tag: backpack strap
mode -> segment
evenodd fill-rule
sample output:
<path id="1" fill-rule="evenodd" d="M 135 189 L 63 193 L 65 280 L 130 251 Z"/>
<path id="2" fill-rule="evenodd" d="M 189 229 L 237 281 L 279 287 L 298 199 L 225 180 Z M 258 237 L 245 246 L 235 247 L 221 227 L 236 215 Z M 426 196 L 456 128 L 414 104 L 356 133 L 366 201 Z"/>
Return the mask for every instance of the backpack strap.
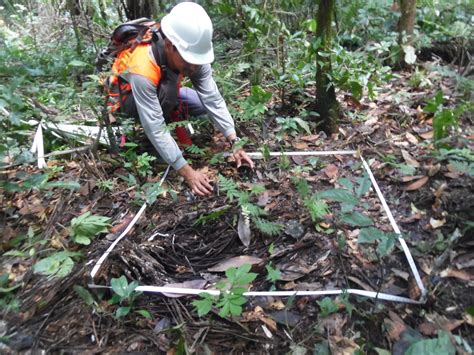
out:
<path id="1" fill-rule="evenodd" d="M 152 30 L 152 42 L 151 46 L 155 61 L 160 67 L 161 71 L 161 78 L 165 80 L 167 73 L 168 69 L 165 55 L 163 45 L 163 41 L 165 37 L 161 30 L 153 26 Z"/>

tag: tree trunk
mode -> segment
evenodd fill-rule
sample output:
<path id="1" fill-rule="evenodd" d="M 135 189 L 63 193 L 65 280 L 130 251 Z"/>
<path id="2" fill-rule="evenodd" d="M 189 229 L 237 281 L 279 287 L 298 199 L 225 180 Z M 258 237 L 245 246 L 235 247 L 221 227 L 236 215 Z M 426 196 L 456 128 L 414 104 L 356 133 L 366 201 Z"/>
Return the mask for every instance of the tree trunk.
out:
<path id="1" fill-rule="evenodd" d="M 416 0 L 400 0 L 400 10 L 401 14 L 398 25 L 399 35 L 399 45 L 413 45 L 413 39 L 414 27 L 416 16 Z"/>
<path id="2" fill-rule="evenodd" d="M 154 0 L 122 0 L 122 4 L 124 8 L 128 20 L 132 20 L 144 17 L 152 18 L 156 17 L 159 11 L 158 7 Z"/>
<path id="3" fill-rule="evenodd" d="M 332 18 L 334 11 L 334 0 L 319 0 L 319 6 L 317 14 L 317 27 L 316 36 L 320 39 L 321 44 L 316 53 L 316 110 L 319 115 L 318 121 L 320 129 L 330 134 L 337 132 L 340 113 L 340 108 L 335 95 L 335 88 L 331 80 L 331 60 L 329 56 L 321 56 L 319 52 L 326 52 L 331 48 L 332 30 Z"/>

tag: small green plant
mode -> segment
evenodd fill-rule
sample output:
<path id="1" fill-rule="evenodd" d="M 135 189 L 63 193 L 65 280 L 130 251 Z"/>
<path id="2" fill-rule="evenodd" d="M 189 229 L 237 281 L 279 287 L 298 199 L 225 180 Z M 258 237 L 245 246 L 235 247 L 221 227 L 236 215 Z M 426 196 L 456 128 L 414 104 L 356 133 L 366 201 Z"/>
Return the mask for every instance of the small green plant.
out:
<path id="1" fill-rule="evenodd" d="M 301 133 L 303 129 L 308 135 L 312 133 L 309 126 L 306 121 L 299 117 L 277 117 L 276 120 L 280 127 L 278 138 L 283 140 L 283 133 L 286 133 L 292 136 L 295 136 Z"/>
<path id="2" fill-rule="evenodd" d="M 384 163 L 398 170 L 401 174 L 406 175 L 412 175 L 415 173 L 416 169 L 415 167 L 407 164 L 402 163 L 398 163 L 396 157 L 390 154 L 388 154 L 382 157 Z"/>
<path id="3" fill-rule="evenodd" d="M 265 234 L 270 236 L 277 235 L 281 232 L 283 225 L 269 221 L 263 217 L 267 215 L 267 213 L 264 209 L 250 202 L 251 197 L 266 191 L 263 187 L 258 185 L 254 185 L 251 191 L 241 191 L 236 183 L 231 179 L 226 178 L 219 174 L 219 184 L 222 191 L 226 192 L 227 197 L 231 202 L 237 198 L 241 213 L 247 218 L 254 223 L 255 227 Z"/>
<path id="4" fill-rule="evenodd" d="M 277 281 L 281 280 L 281 273 L 277 268 L 273 268 L 272 264 L 271 263 L 265 266 L 267 273 L 267 275 L 266 280 L 270 281 L 272 284 L 270 291 L 272 291 L 276 289 L 275 284 Z"/>
<path id="5" fill-rule="evenodd" d="M 156 157 L 150 155 L 146 152 L 142 154 L 137 156 L 136 167 L 137 171 L 140 176 L 145 177 L 153 174 L 152 168 L 150 163 L 155 160 L 156 160 Z"/>
<path id="6" fill-rule="evenodd" d="M 283 154 L 279 157 L 278 166 L 281 170 L 289 170 L 291 166 L 291 162 L 288 156 L 284 154 Z"/>
<path id="7" fill-rule="evenodd" d="M 98 216 L 92 215 L 89 211 L 80 216 L 72 219 L 71 224 L 71 232 L 70 234 L 74 241 L 79 244 L 88 245 L 91 243 L 91 239 L 100 233 L 104 233 L 108 231 L 109 224 L 110 218 L 102 216 Z"/>
<path id="8" fill-rule="evenodd" d="M 441 148 L 434 152 L 434 156 L 438 161 L 443 162 L 448 162 L 450 166 L 460 173 L 465 174 L 469 176 L 474 176 L 474 155 L 471 150 L 467 148 L 461 149 L 449 149 Z"/>
<path id="9" fill-rule="evenodd" d="M 423 111 L 433 114 L 433 136 L 436 147 L 441 147 L 445 146 L 444 141 L 453 130 L 458 127 L 458 122 L 460 117 L 464 112 L 466 108 L 466 105 L 461 105 L 454 108 L 446 108 L 444 105 L 443 92 L 439 91 L 432 99 L 428 101 Z"/>
<path id="10" fill-rule="evenodd" d="M 61 278 L 67 276 L 72 270 L 74 266 L 74 262 L 73 258 L 82 256 L 82 254 L 78 252 L 62 251 L 61 252 L 57 252 L 47 257 L 40 260 L 35 264 L 33 266 L 33 271 L 36 273 L 47 276 L 49 278 Z"/>
<path id="11" fill-rule="evenodd" d="M 203 149 L 194 144 L 191 145 L 186 147 L 186 151 L 192 154 L 193 154 L 204 157 L 207 153 L 207 150 L 205 149 Z"/>
<path id="12" fill-rule="evenodd" d="M 116 309 L 114 317 L 118 319 L 125 316 L 129 314 L 132 309 L 133 309 L 135 300 L 141 293 L 134 290 L 139 286 L 137 281 L 130 282 L 129 284 L 125 276 L 122 275 L 118 278 L 112 278 L 111 282 L 111 286 L 114 293 L 113 297 L 109 300 L 109 304 L 114 305 L 119 303 L 119 307 Z M 145 310 L 139 310 L 135 311 L 146 318 L 151 318 L 151 314 Z"/>
<path id="13" fill-rule="evenodd" d="M 113 181 L 109 179 L 106 179 L 104 180 L 101 179 L 97 181 L 97 185 L 100 190 L 105 191 L 112 191 L 114 186 L 114 182 Z"/>
<path id="14" fill-rule="evenodd" d="M 312 194 L 310 187 L 308 183 L 304 178 L 298 177 L 292 177 L 293 184 L 294 184 L 302 199 L 305 206 L 308 210 L 310 214 L 311 219 L 313 223 L 317 223 L 321 221 L 324 217 L 330 213 L 329 207 L 326 202 L 318 198 L 316 194 Z"/>
<path id="15" fill-rule="evenodd" d="M 321 317 L 325 317 L 333 313 L 336 313 L 339 309 L 339 308 L 338 304 L 333 301 L 330 297 L 326 297 L 321 300 L 322 301 L 316 301 L 319 306 L 321 310 Z"/>
<path id="16" fill-rule="evenodd" d="M 243 295 L 247 290 L 246 286 L 248 286 L 258 275 L 250 272 L 251 266 L 250 264 L 245 264 L 238 268 L 232 267 L 226 270 L 225 272 L 227 279 L 221 281 L 215 286 L 221 291 L 218 297 L 205 293 L 200 293 L 201 299 L 193 301 L 193 304 L 199 315 L 201 317 L 209 313 L 213 306 L 219 309 L 219 316 L 223 317 L 232 316 L 239 316 L 242 312 L 242 306 L 248 301 Z"/>
<path id="17" fill-rule="evenodd" d="M 242 118 L 244 121 L 251 120 L 261 120 L 264 114 L 268 109 L 266 106 L 266 104 L 270 99 L 273 93 L 264 91 L 260 85 L 254 85 L 251 89 L 251 94 L 244 101 L 240 103 L 240 107 L 242 111 Z"/>
<path id="18" fill-rule="evenodd" d="M 8 312 L 18 312 L 20 307 L 20 301 L 15 297 L 14 292 L 18 289 L 23 286 L 22 282 L 12 286 L 9 286 L 9 274 L 0 274 L 0 310 Z"/>
<path id="19" fill-rule="evenodd" d="M 124 166 L 126 168 L 130 168 L 136 174 L 142 177 L 152 175 L 153 171 L 152 172 L 151 162 L 157 159 L 155 157 L 150 155 L 146 152 L 140 155 L 136 152 L 138 145 L 132 142 L 128 142 L 124 144 L 127 149 L 119 154 L 125 159 Z"/>
<path id="20" fill-rule="evenodd" d="M 390 253 L 390 252 L 394 247 L 398 237 L 397 233 L 386 233 L 376 228 L 372 227 L 362 228 L 359 233 L 358 240 L 357 239 L 358 244 L 364 244 L 377 242 L 377 246 L 376 251 L 380 256 L 384 256 Z"/>

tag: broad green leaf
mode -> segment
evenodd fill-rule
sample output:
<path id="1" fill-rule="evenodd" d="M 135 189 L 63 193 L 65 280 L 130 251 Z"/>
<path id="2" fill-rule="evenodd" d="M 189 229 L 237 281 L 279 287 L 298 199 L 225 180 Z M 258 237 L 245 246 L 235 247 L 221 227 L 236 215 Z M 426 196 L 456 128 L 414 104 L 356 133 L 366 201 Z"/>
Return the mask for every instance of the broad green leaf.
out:
<path id="1" fill-rule="evenodd" d="M 358 185 L 356 189 L 355 190 L 356 195 L 359 197 L 360 197 L 366 194 L 369 190 L 371 186 L 371 181 L 367 173 L 362 177 L 357 179 L 357 183 Z"/>
<path id="2" fill-rule="evenodd" d="M 305 131 L 309 136 L 311 133 L 311 131 L 309 126 L 307 122 L 302 119 L 298 117 L 293 117 L 294 121 L 296 121 L 301 128 L 305 130 Z"/>
<path id="3" fill-rule="evenodd" d="M 75 242 L 79 244 L 85 245 L 89 245 L 91 243 L 91 239 L 85 236 L 81 235 L 77 235 L 73 237 L 74 241 Z"/>
<path id="4" fill-rule="evenodd" d="M 78 60 L 73 60 L 67 64 L 69 65 L 67 66 L 80 67 L 85 67 L 89 65 L 88 63 Z"/>
<path id="5" fill-rule="evenodd" d="M 227 317 L 230 313 L 230 305 L 227 301 L 226 303 L 222 304 L 222 307 L 220 311 L 219 312 L 219 316 L 223 318 Z"/>
<path id="6" fill-rule="evenodd" d="M 383 239 L 385 237 L 385 233 L 382 231 L 374 227 L 370 227 L 368 228 L 364 228 L 360 230 L 357 242 L 360 243 L 371 243 L 375 241 Z"/>
<path id="7" fill-rule="evenodd" d="M 321 309 L 322 316 L 324 317 L 332 313 L 333 313 L 337 312 L 339 308 L 337 304 L 329 297 L 325 297 L 322 301 L 317 301 L 318 304 Z"/>
<path id="8" fill-rule="evenodd" d="M 138 310 L 136 312 L 141 315 L 145 318 L 152 320 L 151 319 L 153 318 L 150 312 L 146 310 L 142 309 Z"/>
<path id="9" fill-rule="evenodd" d="M 118 295 L 121 297 L 128 297 L 127 291 L 128 287 L 128 282 L 125 276 L 124 277 L 123 275 L 118 278 L 112 278 L 111 283 L 112 290 Z"/>
<path id="10" fill-rule="evenodd" d="M 390 252 L 393 248 L 395 245 L 396 241 L 396 237 L 393 236 L 389 234 L 385 234 L 383 238 L 379 241 L 379 243 L 377 247 L 377 252 L 378 252 L 380 256 L 384 256 L 390 253 Z"/>
<path id="11" fill-rule="evenodd" d="M 229 306 L 230 314 L 234 316 L 238 316 L 242 314 L 242 307 L 233 303 L 229 303 Z"/>
<path id="12" fill-rule="evenodd" d="M 66 276 L 71 272 L 74 265 L 74 262 L 71 257 L 82 255 L 79 253 L 70 252 L 66 251 L 62 251 L 51 255 L 37 262 L 33 267 L 34 272 L 51 277 L 62 277 Z"/>
<path id="13" fill-rule="evenodd" d="M 354 187 L 352 182 L 349 179 L 345 178 L 340 178 L 338 181 L 338 183 L 345 187 L 347 189 L 351 191 L 352 191 Z"/>
<path id="14" fill-rule="evenodd" d="M 277 268 L 273 268 L 271 264 L 269 264 L 265 266 L 266 269 L 268 274 L 267 275 L 266 279 L 271 282 L 274 283 L 279 280 L 281 279 L 281 273 Z"/>
<path id="15" fill-rule="evenodd" d="M 455 348 L 451 342 L 449 335 L 444 331 L 439 331 L 438 338 L 432 339 L 426 339 L 418 341 L 413 344 L 409 347 L 405 353 L 405 355 L 455 355 L 456 353 Z"/>
<path id="16" fill-rule="evenodd" d="M 116 318 L 120 318 L 126 316 L 130 311 L 131 307 L 127 306 L 125 307 L 120 307 L 116 310 L 115 315 Z"/>
<path id="17" fill-rule="evenodd" d="M 79 285 L 74 285 L 73 288 L 75 291 L 82 299 L 86 304 L 86 305 L 91 306 L 94 302 L 93 296 L 92 295 L 88 290 L 83 287 Z"/>
<path id="18" fill-rule="evenodd" d="M 340 222 L 351 225 L 364 227 L 369 226 L 373 224 L 373 221 L 367 216 L 359 212 L 353 212 L 349 214 L 343 214 L 340 218 Z"/>
<path id="19" fill-rule="evenodd" d="M 338 202 L 341 202 L 349 204 L 356 205 L 359 201 L 357 197 L 356 197 L 350 192 L 346 190 L 342 189 L 330 189 L 332 190 L 328 190 L 316 193 L 317 198 L 322 199 L 326 199 Z"/>
<path id="20" fill-rule="evenodd" d="M 192 303 L 196 309 L 198 313 L 198 316 L 201 317 L 209 313 L 212 308 L 212 300 L 207 298 L 203 298 L 205 299 L 195 300 Z"/>

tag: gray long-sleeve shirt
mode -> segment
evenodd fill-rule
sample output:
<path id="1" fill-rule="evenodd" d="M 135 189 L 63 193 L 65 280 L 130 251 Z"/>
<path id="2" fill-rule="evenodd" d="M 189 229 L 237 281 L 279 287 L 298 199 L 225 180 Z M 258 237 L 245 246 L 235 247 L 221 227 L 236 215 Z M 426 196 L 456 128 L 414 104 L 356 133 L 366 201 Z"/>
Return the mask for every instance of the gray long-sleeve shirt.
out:
<path id="1" fill-rule="evenodd" d="M 157 94 L 157 90 L 153 82 L 141 75 L 128 73 L 125 78 L 131 85 L 134 98 L 141 123 L 148 138 L 152 143 L 162 158 L 175 169 L 178 170 L 183 167 L 186 163 L 181 151 L 170 133 L 167 129 L 161 106 Z M 234 122 L 212 76 L 212 70 L 210 64 L 201 66 L 197 72 L 190 78 L 194 88 L 213 123 L 215 127 L 227 137 L 235 132 Z"/>

